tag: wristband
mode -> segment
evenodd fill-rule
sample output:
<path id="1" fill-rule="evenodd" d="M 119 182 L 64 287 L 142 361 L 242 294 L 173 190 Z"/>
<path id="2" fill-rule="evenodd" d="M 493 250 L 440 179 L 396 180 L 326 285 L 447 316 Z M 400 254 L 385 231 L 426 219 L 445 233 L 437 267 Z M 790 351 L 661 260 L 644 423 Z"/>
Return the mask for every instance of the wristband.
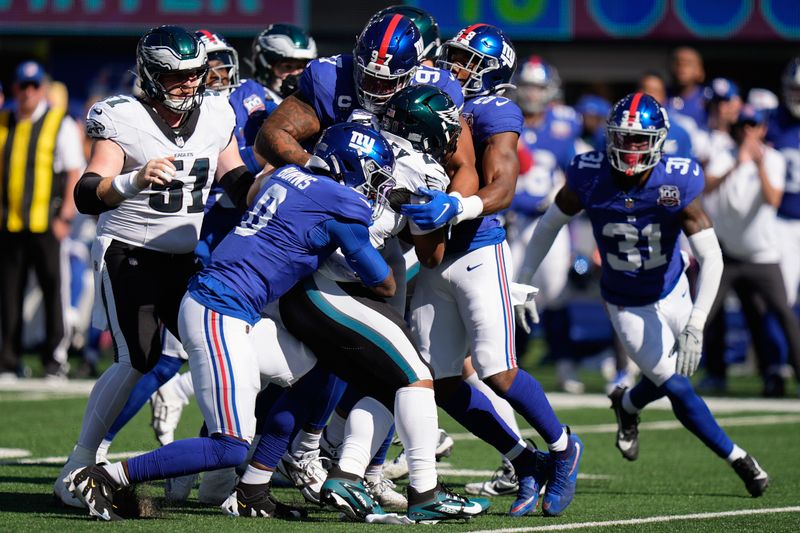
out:
<path id="1" fill-rule="evenodd" d="M 127 199 L 134 197 L 144 188 L 140 187 L 136 184 L 136 177 L 138 173 L 138 170 L 127 173 L 119 175 L 114 178 L 112 182 L 113 188 L 122 196 Z"/>
<path id="2" fill-rule="evenodd" d="M 482 200 L 476 195 L 469 196 L 464 198 L 457 192 L 450 193 L 450 196 L 457 198 L 460 204 L 460 209 L 458 214 L 450 220 L 450 224 L 454 225 L 467 220 L 471 220 L 479 217 L 483 211 L 484 207 Z"/>
<path id="3" fill-rule="evenodd" d="M 696 308 L 692 310 L 690 317 L 688 321 L 687 326 L 692 326 L 699 330 L 703 332 L 707 318 L 707 313 L 704 311 Z"/>

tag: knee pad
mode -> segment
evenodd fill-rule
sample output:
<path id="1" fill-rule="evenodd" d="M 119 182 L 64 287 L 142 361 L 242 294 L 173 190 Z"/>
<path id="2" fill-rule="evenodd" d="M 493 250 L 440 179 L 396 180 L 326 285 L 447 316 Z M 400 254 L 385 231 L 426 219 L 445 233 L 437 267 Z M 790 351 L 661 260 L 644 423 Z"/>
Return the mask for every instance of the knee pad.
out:
<path id="1" fill-rule="evenodd" d="M 229 436 L 219 435 L 215 435 L 210 438 L 211 450 L 213 454 L 218 468 L 233 467 L 237 466 L 246 460 L 249 448 L 249 443 Z"/>

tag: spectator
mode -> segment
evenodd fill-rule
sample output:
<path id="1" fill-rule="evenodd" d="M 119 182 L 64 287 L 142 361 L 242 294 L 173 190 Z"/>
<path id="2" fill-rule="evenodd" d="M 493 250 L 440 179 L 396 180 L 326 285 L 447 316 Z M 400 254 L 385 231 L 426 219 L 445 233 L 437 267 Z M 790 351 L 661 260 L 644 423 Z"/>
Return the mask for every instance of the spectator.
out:
<path id="1" fill-rule="evenodd" d="M 75 210 L 72 192 L 84 162 L 76 123 L 61 110 L 49 108 L 46 99 L 45 71 L 41 65 L 31 60 L 18 65 L 12 90 L 16 105 L 15 111 L 0 111 L 0 148 L 2 155 L 0 170 L 0 255 L 0 307 L 2 331 L 2 352 L 0 356 L 0 373 L 11 375 L 19 370 L 22 332 L 22 301 L 30 267 L 35 271 L 42 291 L 45 310 L 45 340 L 40 353 L 47 377 L 66 378 L 66 342 L 60 278 L 60 242 L 68 235 Z"/>
<path id="2" fill-rule="evenodd" d="M 756 347 L 763 343 L 763 309 L 758 309 L 760 302 L 778 318 L 789 345 L 790 359 L 796 373 L 800 376 L 800 327 L 788 304 L 780 267 L 780 249 L 776 240 L 776 210 L 783 194 L 786 166 L 786 162 L 780 153 L 765 144 L 766 122 L 764 113 L 748 105 L 743 107 L 738 119 L 731 129 L 734 146 L 732 151 L 721 150 L 714 153 L 707 167 L 707 191 L 714 191 L 705 198 L 724 254 L 724 270 L 718 294 L 710 312 L 705 340 L 707 385 L 724 389 L 726 374 L 724 351 L 725 316 L 723 306 L 727 291 L 733 287 L 742 303 L 742 307 Z M 762 374 L 768 382 L 764 359 L 760 358 Z"/>
<path id="3" fill-rule="evenodd" d="M 575 109 L 582 117 L 582 126 L 581 141 L 586 144 L 585 149 L 578 151 L 587 151 L 596 150 L 605 151 L 606 140 L 605 137 L 605 123 L 609 112 L 611 108 L 611 104 L 603 97 L 591 94 L 585 94 L 580 98 L 576 104 Z"/>
<path id="4" fill-rule="evenodd" d="M 725 78 L 714 78 L 709 86 L 710 98 L 708 107 L 709 113 L 710 143 L 712 155 L 721 152 L 729 152 L 735 149 L 735 143 L 730 134 L 733 126 L 737 121 L 743 104 L 738 87 L 733 81 Z"/>
<path id="5" fill-rule="evenodd" d="M 707 124 L 707 117 L 706 104 L 707 98 L 703 84 L 705 80 L 705 73 L 702 58 L 696 49 L 689 47 L 679 47 L 673 53 L 671 59 L 671 70 L 673 83 L 669 91 L 669 100 L 668 105 L 672 110 L 692 118 L 700 129 L 705 129 Z"/>

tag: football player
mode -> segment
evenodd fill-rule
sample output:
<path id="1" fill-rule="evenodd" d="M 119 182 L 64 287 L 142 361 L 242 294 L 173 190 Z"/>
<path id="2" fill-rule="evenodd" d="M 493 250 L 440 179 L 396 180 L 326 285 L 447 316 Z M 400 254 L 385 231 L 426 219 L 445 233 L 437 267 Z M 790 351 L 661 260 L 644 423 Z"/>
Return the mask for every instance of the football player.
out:
<path id="1" fill-rule="evenodd" d="M 564 429 L 552 409 L 539 383 L 525 371 L 517 368 L 514 341 L 514 315 L 510 283 L 512 269 L 505 234 L 496 213 L 508 207 L 512 198 L 519 169 L 517 144 L 522 127 L 522 113 L 514 103 L 502 96 L 516 67 L 516 53 L 510 41 L 500 29 L 486 24 L 473 24 L 442 45 L 437 65 L 453 72 L 462 85 L 466 101 L 462 114 L 467 116 L 479 160 L 480 190 L 472 196 L 421 190 L 432 199 L 426 204 L 404 206 L 403 210 L 424 230 L 452 223 L 444 261 L 437 268 L 421 270 L 412 302 L 412 327 L 419 341 L 422 354 L 432 366 L 437 380 L 437 399 L 446 410 L 460 422 L 494 410 L 491 405 L 478 407 L 473 389 L 460 379 L 464 358 L 468 350 L 479 377 L 498 395 L 503 398 L 543 436 L 550 449 L 549 466 L 552 470 L 542 506 L 546 515 L 559 515 L 572 500 L 583 445 L 579 438 Z M 466 423 L 469 429 L 492 444 L 513 462 L 528 450 L 525 442 L 496 418 L 483 416 Z M 518 466 L 519 490 L 510 510 L 510 515 L 519 516 L 534 512 L 545 472 L 537 470 L 535 461 Z M 489 424 L 504 427 L 505 431 L 485 431 Z M 506 443 L 499 439 L 510 437 Z"/>
<path id="2" fill-rule="evenodd" d="M 366 197 L 354 189 L 361 186 L 369 194 L 391 181 L 394 159 L 389 146 L 378 133 L 358 125 L 333 126 L 322 137 L 309 168 L 290 166 L 279 169 L 260 189 L 241 222 L 214 251 L 211 263 L 189 282 L 177 319 L 182 339 L 187 350 L 198 400 L 210 436 L 181 440 L 125 462 L 74 468 L 64 480 L 70 491 L 87 505 L 90 515 L 107 521 L 118 518 L 113 508 L 113 491 L 134 483 L 238 465 L 244 460 L 255 431 L 254 399 L 260 388 L 259 369 L 251 332 L 261 318 L 261 309 L 292 289 L 296 282 L 315 271 L 322 261 L 341 246 L 345 258 L 363 282 L 380 297 L 393 294 L 395 283 L 390 269 L 369 242 L 368 230 L 373 211 Z M 281 511 L 267 493 L 254 500 L 246 492 L 236 494 L 241 507 L 254 516 L 268 516 Z M 260 474 L 247 469 L 240 486 L 260 484 Z M 386 188 L 374 195 L 375 205 L 382 205 Z M 416 370 L 425 374 L 427 370 L 420 360 Z M 349 171 L 330 172 L 330 167 L 344 169 L 345 162 Z"/>
<path id="3" fill-rule="evenodd" d="M 227 96 L 239 86 L 239 62 L 237 50 L 231 46 L 223 36 L 217 33 L 213 33 L 205 29 L 195 31 L 195 36 L 205 45 L 208 59 L 208 71 L 206 77 L 206 87 Z"/>
<path id="4" fill-rule="evenodd" d="M 422 58 L 423 58 L 422 65 L 430 67 L 434 67 L 435 57 L 441 43 L 439 26 L 435 19 L 427 12 L 419 7 L 408 5 L 395 5 L 386 8 L 379 11 L 371 17 L 367 25 L 382 18 L 387 15 L 400 14 L 410 19 L 415 25 L 420 32 L 423 43 Z"/>
<path id="5" fill-rule="evenodd" d="M 236 203 L 244 207 L 246 193 L 253 179 L 240 158 L 233 135 L 234 115 L 225 97 L 205 93 L 206 49 L 192 34 L 177 26 L 163 26 L 149 31 L 138 41 L 137 54 L 140 96 L 117 95 L 94 104 L 87 117 L 87 134 L 94 139 L 89 164 L 74 193 L 81 212 L 100 215 L 93 251 L 98 301 L 103 301 L 94 322 L 101 327 L 107 323 L 114 339 L 115 363 L 101 376 L 91 392 L 78 442 L 59 478 L 78 467 L 94 463 L 98 446 L 123 406 L 136 382 L 155 365 L 161 354 L 160 322 L 176 335 L 178 308 L 189 278 L 197 269 L 194 252 L 198 239 L 205 201 L 212 181 L 220 180 Z M 66 491 L 60 478 L 55 485 L 57 496 L 70 505 L 82 505 Z"/>
<path id="6" fill-rule="evenodd" d="M 688 158 L 662 157 L 662 148 L 670 126 L 665 109 L 651 96 L 635 92 L 616 102 L 607 120 L 607 150 L 589 152 L 575 157 L 567 171 L 566 182 L 535 230 L 525 258 L 527 271 L 535 272 L 560 228 L 583 209 L 589 216 L 602 260 L 601 292 L 615 330 L 628 353 L 642 371 L 642 379 L 633 389 L 617 388 L 610 395 L 618 423 L 617 446 L 627 460 L 636 460 L 639 451 L 638 432 L 639 411 L 652 401 L 667 395 L 678 420 L 721 458 L 726 460 L 741 478 L 752 496 L 760 496 L 768 486 L 768 475 L 757 462 L 726 435 L 689 381 L 700 361 L 704 326 L 719 285 L 723 268 L 721 251 L 710 221 L 699 203 L 704 186 L 703 171 L 697 162 Z M 695 298 L 692 303 L 679 242 L 681 231 L 687 236 L 694 255 L 700 265 Z"/>

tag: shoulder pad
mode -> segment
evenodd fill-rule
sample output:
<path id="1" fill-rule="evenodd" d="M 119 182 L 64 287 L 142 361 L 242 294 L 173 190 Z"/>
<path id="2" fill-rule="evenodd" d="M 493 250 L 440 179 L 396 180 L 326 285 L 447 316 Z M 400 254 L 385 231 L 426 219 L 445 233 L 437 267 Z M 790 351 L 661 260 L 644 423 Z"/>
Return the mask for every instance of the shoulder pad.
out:
<path id="1" fill-rule="evenodd" d="M 125 123 L 124 119 L 120 120 L 120 115 L 127 111 L 134 111 L 137 102 L 134 97 L 126 95 L 116 95 L 95 103 L 88 112 L 86 119 L 86 130 L 89 137 L 96 139 L 113 139 L 117 137 L 119 133 L 116 126 L 116 122 Z"/>

